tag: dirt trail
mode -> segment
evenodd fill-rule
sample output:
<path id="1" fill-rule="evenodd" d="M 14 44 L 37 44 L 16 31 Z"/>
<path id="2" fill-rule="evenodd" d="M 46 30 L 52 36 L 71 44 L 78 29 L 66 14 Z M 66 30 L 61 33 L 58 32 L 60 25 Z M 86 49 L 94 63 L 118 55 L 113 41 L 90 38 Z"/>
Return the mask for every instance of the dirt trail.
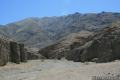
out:
<path id="1" fill-rule="evenodd" d="M 109 75 L 115 74 L 113 75 L 120 73 L 120 61 L 108 63 L 103 63 L 99 64 L 93 63 L 85 63 L 75 62 L 63 60 L 46 60 L 43 62 L 40 61 L 42 60 L 34 60 L 30 61 L 26 63 L 22 63 L 17 65 L 17 64 L 10 63 L 7 65 L 3 67 L 0 67 L 0 80 L 91 80 L 91 76 L 100 75 L 107 75 L 109 74 L 107 73 L 112 73 L 110 74 Z"/>

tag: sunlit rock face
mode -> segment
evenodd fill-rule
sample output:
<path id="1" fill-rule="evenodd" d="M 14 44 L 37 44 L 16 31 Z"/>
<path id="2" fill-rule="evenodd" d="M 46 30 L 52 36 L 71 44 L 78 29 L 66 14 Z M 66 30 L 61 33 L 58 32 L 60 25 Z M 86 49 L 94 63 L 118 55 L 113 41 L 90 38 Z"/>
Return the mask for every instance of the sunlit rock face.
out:
<path id="1" fill-rule="evenodd" d="M 107 62 L 112 61 L 118 59 L 120 59 L 120 23 L 114 23 L 113 25 L 107 28 L 103 29 L 104 30 L 98 33 L 97 34 L 95 38 L 94 38 L 90 44 L 85 47 L 83 53 L 82 51 L 81 60 L 84 61 L 92 61 L 92 59 L 97 58 L 96 62 Z"/>
<path id="2" fill-rule="evenodd" d="M 0 39 L 0 66 L 2 66 L 6 65 L 9 60 L 9 55 L 10 51 L 9 48 L 9 44 L 6 40 L 2 39 Z"/>
<path id="3" fill-rule="evenodd" d="M 79 37 L 77 32 L 76 35 L 77 33 L 77 37 L 76 39 L 75 34 L 73 38 L 72 37 L 72 36 L 68 38 L 69 37 L 66 37 L 61 40 L 55 44 L 49 46 L 40 50 L 39 53 L 48 58 L 52 58 L 53 59 L 55 58 L 60 59 L 64 57 L 65 58 L 69 60 L 85 62 L 87 61 L 102 62 L 108 62 L 113 61 L 119 59 L 120 59 L 120 23 L 118 22 L 116 22 L 107 27 L 99 31 L 94 33 L 93 35 L 93 33 L 84 31 L 84 34 L 80 34 Z"/>

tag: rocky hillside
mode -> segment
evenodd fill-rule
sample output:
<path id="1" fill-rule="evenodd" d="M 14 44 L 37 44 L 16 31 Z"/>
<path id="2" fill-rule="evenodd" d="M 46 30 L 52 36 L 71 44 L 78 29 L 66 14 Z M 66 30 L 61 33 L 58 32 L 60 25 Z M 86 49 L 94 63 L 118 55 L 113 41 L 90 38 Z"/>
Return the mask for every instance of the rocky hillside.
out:
<path id="1" fill-rule="evenodd" d="M 7 61 L 8 63 L 9 57 L 8 59 L 10 51 L 9 46 L 9 45 L 8 41 L 4 40 L 5 39 L 0 39 L 0 66 L 6 65 Z"/>
<path id="2" fill-rule="evenodd" d="M 3 25 L 7 27 L 0 27 L 0 33 L 6 35 L 19 42 L 24 42 L 24 44 L 30 47 L 36 47 L 41 48 L 49 45 L 54 42 L 55 42 L 65 36 L 69 35 L 69 34 L 78 32 L 82 30 L 92 31 L 96 31 L 107 26 L 111 24 L 111 22 L 119 21 L 120 19 L 120 13 L 102 12 L 100 13 L 91 13 L 83 14 L 77 13 L 64 16 L 58 17 L 53 17 L 35 18 L 29 18 L 16 22 L 5 25 Z"/>
<path id="3" fill-rule="evenodd" d="M 112 61 L 118 59 L 120 59 L 120 22 L 116 22 L 118 23 L 113 23 L 111 26 L 104 29 L 98 33 L 96 35 L 93 39 L 94 40 L 92 40 L 88 42 L 82 47 L 82 51 L 80 56 L 80 60 L 83 61 L 93 61 L 91 60 L 98 62 L 107 62 Z"/>
<path id="4" fill-rule="evenodd" d="M 62 40 L 57 43 L 47 47 L 40 50 L 39 53 L 47 57 L 48 58 L 55 58 L 60 59 L 64 57 L 65 58 L 69 60 L 77 61 L 81 61 L 83 62 L 88 61 L 103 62 L 107 62 L 112 61 L 118 59 L 120 59 L 120 22 L 115 22 L 117 23 L 114 23 L 110 26 L 107 27 L 103 29 L 98 32 L 93 33 L 86 31 L 78 33 L 80 34 L 75 33 L 78 35 L 74 35 L 74 37 L 71 36 L 71 38 L 65 39 Z M 68 45 L 66 47 L 66 44 L 70 44 Z M 67 39 L 67 43 L 66 41 Z"/>
<path id="5" fill-rule="evenodd" d="M 80 46 L 84 44 L 88 41 L 91 40 L 94 34 L 93 32 L 86 31 L 82 31 L 77 33 L 72 33 L 69 35 L 61 39 L 57 42 L 53 44 L 41 49 L 39 52 L 39 53 L 48 58 L 52 58 L 50 59 L 54 58 L 61 59 L 63 57 L 67 57 L 68 53 L 68 51 L 69 51 Z"/>

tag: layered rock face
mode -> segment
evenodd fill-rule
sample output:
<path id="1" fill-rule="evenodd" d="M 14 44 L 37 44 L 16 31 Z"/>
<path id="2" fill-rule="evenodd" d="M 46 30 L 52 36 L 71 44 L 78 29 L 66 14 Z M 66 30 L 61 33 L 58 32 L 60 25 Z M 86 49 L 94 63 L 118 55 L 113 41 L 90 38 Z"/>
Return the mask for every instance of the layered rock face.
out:
<path id="1" fill-rule="evenodd" d="M 107 62 L 112 61 L 116 59 L 120 59 L 120 24 L 119 26 L 113 25 L 113 26 L 109 28 L 105 28 L 102 32 L 98 33 L 97 36 L 93 39 L 89 45 L 83 45 L 86 46 L 83 51 L 80 57 L 81 59 L 81 61 L 90 61 L 95 60 L 97 62 Z"/>
<path id="2" fill-rule="evenodd" d="M 20 44 L 16 42 L 7 40 L 2 38 L 0 40 L 0 66 L 3 66 L 7 64 L 7 62 L 11 61 L 12 62 L 19 64 L 21 62 L 26 62 L 27 60 L 27 53 L 25 51 L 24 44 Z"/>
<path id="3" fill-rule="evenodd" d="M 19 64 L 22 62 L 27 62 L 27 60 L 40 59 L 46 58 L 44 57 L 39 54 L 38 54 L 37 50 L 34 50 L 29 48 L 25 48 L 24 44 L 13 41 L 8 39 L 4 39 L 2 36 L 0 39 L 0 66 L 4 66 L 5 65 L 9 62 L 13 62 Z"/>
<path id="4" fill-rule="evenodd" d="M 11 62 L 14 62 L 19 64 L 20 62 L 20 50 L 19 45 L 15 42 L 10 42 L 10 54 Z"/>
<path id="5" fill-rule="evenodd" d="M 43 49 L 39 51 L 39 53 L 48 58 L 53 58 L 51 59 L 55 58 L 59 59 L 63 57 L 64 57 L 69 60 L 85 62 L 87 61 L 102 62 L 107 62 L 112 61 L 118 59 L 120 59 L 120 22 L 115 22 L 117 23 L 114 23 L 108 27 L 105 28 L 91 36 L 90 35 L 85 38 L 81 37 L 79 37 L 79 39 L 76 43 L 76 41 L 74 42 L 73 40 L 72 44 L 67 46 L 67 49 L 64 42 L 64 44 L 63 43 L 63 41 L 61 41 L 56 44 L 54 44 L 45 48 L 43 48 Z M 60 46 L 62 45 L 60 44 L 65 45 L 63 46 Z M 67 39 L 70 40 L 70 39 L 71 38 Z"/>
<path id="6" fill-rule="evenodd" d="M 6 65 L 9 60 L 9 51 L 10 53 L 9 48 L 9 44 L 6 40 L 0 39 L 0 66 Z"/>
<path id="7" fill-rule="evenodd" d="M 24 44 L 19 44 L 20 52 L 20 58 L 21 62 L 27 62 L 27 53 L 25 51 Z"/>
<path id="8" fill-rule="evenodd" d="M 68 36 L 65 37 L 61 39 L 61 40 L 54 44 L 46 47 L 40 50 L 39 53 L 47 58 L 51 59 L 55 58 L 60 59 L 63 57 L 67 58 L 68 59 L 72 57 L 77 56 L 76 54 L 71 54 L 71 50 L 72 50 L 79 47 L 80 46 L 84 44 L 88 41 L 92 39 L 93 35 L 93 32 L 86 31 L 82 31 L 78 33 L 73 33 Z"/>
<path id="9" fill-rule="evenodd" d="M 11 40 L 10 45 L 10 56 L 11 62 L 14 62 L 19 64 L 21 62 L 26 62 L 27 60 L 27 53 L 25 51 L 24 44 L 19 44 L 16 42 L 12 42 Z"/>
<path id="10" fill-rule="evenodd" d="M 38 49 L 36 48 L 26 48 L 25 50 L 27 51 L 25 51 L 27 54 L 27 59 L 30 60 L 43 59 L 44 59 L 46 58 L 38 53 Z"/>
<path id="11" fill-rule="evenodd" d="M 113 24 L 109 27 L 105 28 L 102 30 L 96 33 L 92 40 L 89 41 L 84 44 L 85 45 L 79 46 L 80 47 L 74 49 L 69 52 L 69 56 L 67 56 L 67 59 L 75 61 L 80 61 L 84 62 L 87 61 L 102 62 L 107 62 L 112 61 L 118 59 L 120 59 L 120 23 L 116 23 L 114 24 Z"/>

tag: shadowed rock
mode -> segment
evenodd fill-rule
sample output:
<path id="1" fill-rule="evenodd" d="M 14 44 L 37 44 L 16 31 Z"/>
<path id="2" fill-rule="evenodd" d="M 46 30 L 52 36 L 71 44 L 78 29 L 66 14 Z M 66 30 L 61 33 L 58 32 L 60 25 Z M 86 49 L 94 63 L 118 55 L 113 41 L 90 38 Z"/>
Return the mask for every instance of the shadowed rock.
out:
<path id="1" fill-rule="evenodd" d="M 6 65 L 9 59 L 9 56 L 8 58 L 9 54 L 9 45 L 7 41 L 0 39 L 0 66 L 2 66 Z"/>
<path id="2" fill-rule="evenodd" d="M 81 55 L 81 60 L 84 61 L 92 61 L 92 59 L 97 58 L 96 62 L 107 62 L 112 61 L 118 59 L 120 59 L 120 23 L 115 23 L 117 24 L 114 24 L 110 27 L 108 27 L 104 29 L 101 32 L 97 33 L 96 37 L 92 40 L 90 44 L 88 45 L 85 44 L 84 46 L 86 46 L 84 49 L 83 53 Z"/>
<path id="3" fill-rule="evenodd" d="M 69 60 L 80 61 L 79 49 L 75 49 L 78 48 L 83 45 L 87 42 L 91 40 L 94 34 L 93 32 L 87 31 L 82 31 L 78 33 L 73 33 L 68 36 L 67 36 L 63 38 L 58 42 L 49 46 L 46 47 L 40 50 L 39 53 L 47 58 L 51 59 L 56 58 L 57 59 L 61 59 L 63 57 Z M 74 49 L 76 50 L 73 50 Z"/>
<path id="4" fill-rule="evenodd" d="M 19 44 L 20 52 L 20 58 L 21 62 L 27 62 L 27 53 L 26 53 L 24 48 L 24 44 Z"/>
<path id="5" fill-rule="evenodd" d="M 98 32 L 97 32 L 92 36 L 91 37 L 89 32 L 86 32 L 83 34 L 80 34 L 80 35 L 76 37 L 78 38 L 74 37 L 73 38 L 72 40 L 72 36 L 68 38 L 66 43 L 66 38 L 61 41 L 60 41 L 57 43 L 47 47 L 40 50 L 39 53 L 46 57 L 47 58 L 56 58 L 58 59 L 64 57 L 69 60 L 78 61 L 86 62 L 87 61 L 104 62 L 108 62 L 113 61 L 119 59 L 120 59 L 120 22 L 115 22 L 117 23 L 114 23 L 108 27 L 107 27 L 103 29 Z M 85 33 L 87 33 L 87 37 L 85 37 Z M 70 41 L 70 40 L 73 41 L 71 42 Z M 83 35 L 83 37 L 81 36 L 82 35 Z M 71 44 L 69 43 L 73 43 Z M 76 39 L 78 40 L 75 40 Z M 68 45 L 69 44 L 71 45 Z"/>
<path id="6" fill-rule="evenodd" d="M 20 52 L 19 45 L 15 42 L 10 42 L 10 52 L 11 50 L 10 54 L 11 58 L 11 62 L 13 62 L 19 64 L 20 62 Z"/>
<path id="7" fill-rule="evenodd" d="M 25 50 L 27 51 L 25 51 L 27 54 L 27 59 L 30 60 L 43 59 L 45 59 L 45 57 L 40 54 L 38 54 L 38 50 L 35 48 L 26 48 Z"/>

